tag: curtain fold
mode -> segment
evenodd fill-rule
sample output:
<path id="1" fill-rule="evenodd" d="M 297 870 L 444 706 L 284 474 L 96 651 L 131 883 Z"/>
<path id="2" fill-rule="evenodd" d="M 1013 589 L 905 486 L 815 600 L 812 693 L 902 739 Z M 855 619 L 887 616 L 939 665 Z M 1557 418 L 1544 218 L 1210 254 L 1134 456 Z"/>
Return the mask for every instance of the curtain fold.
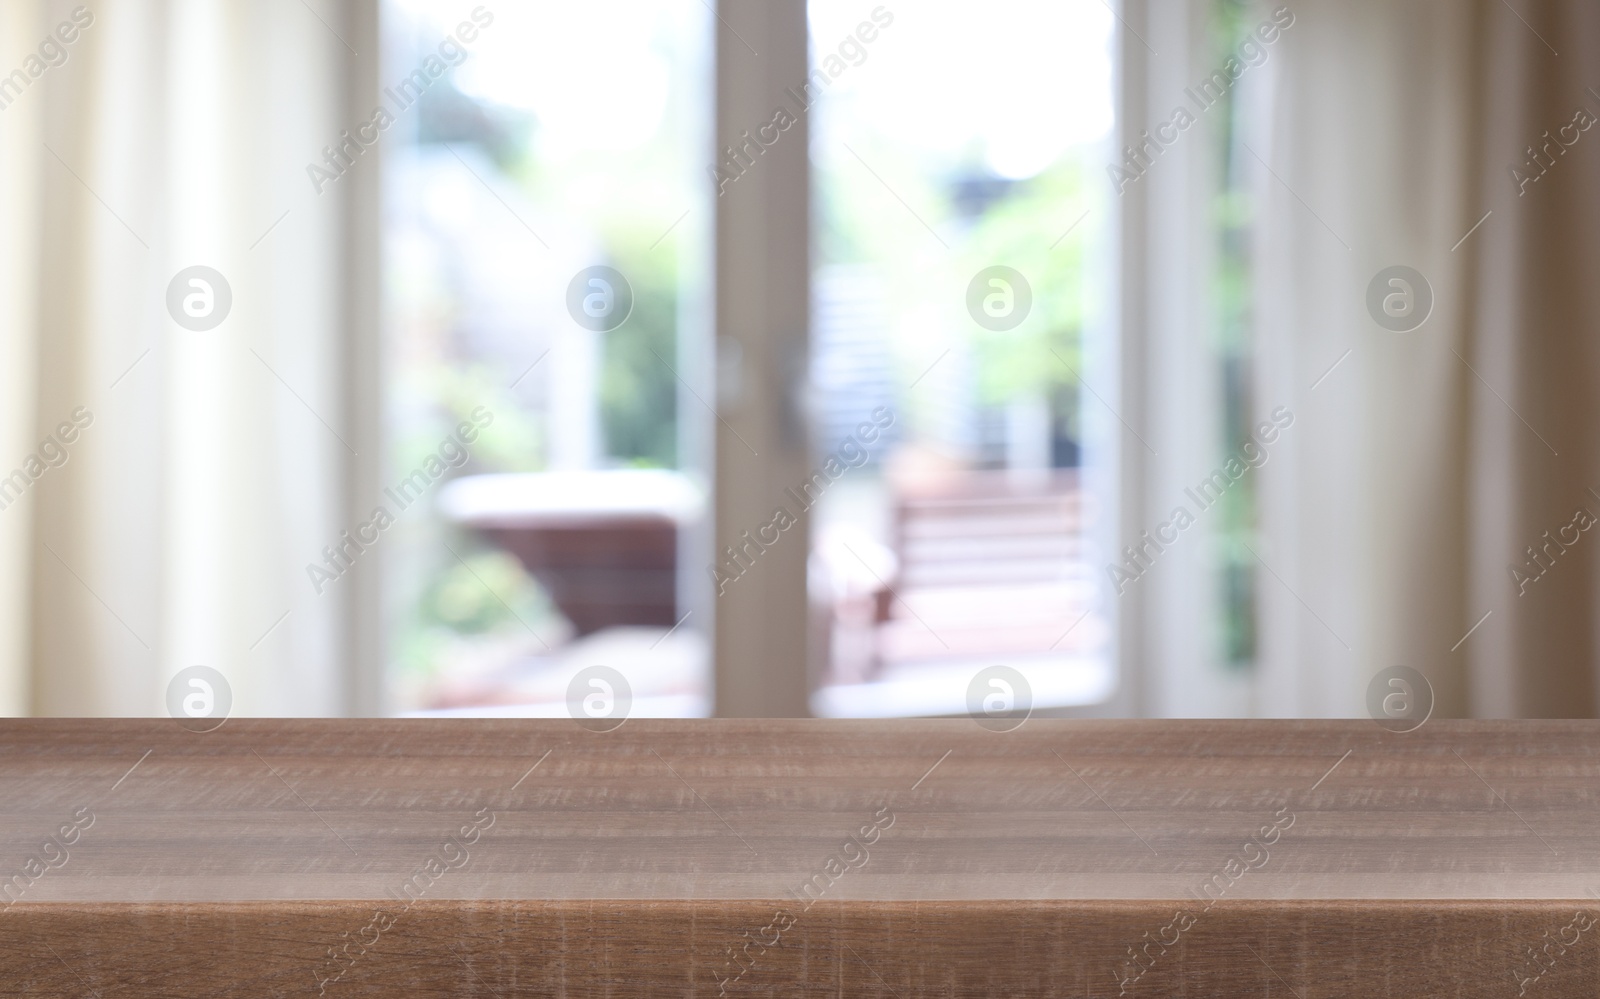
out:
<path id="1" fill-rule="evenodd" d="M 1520 583 L 1512 570 L 1539 564 L 1525 550 L 1572 523 L 1580 508 L 1600 517 L 1600 463 L 1595 447 L 1600 297 L 1585 270 L 1600 230 L 1600 131 L 1571 129 L 1572 145 L 1552 150 L 1540 181 L 1520 185 L 1528 154 L 1583 109 L 1600 119 L 1600 27 L 1600 7 L 1574 0 L 1507 5 L 1496 0 L 1425 0 L 1399 5 L 1371 0 L 1300 0 L 1266 99 L 1271 108 L 1245 131 L 1261 161 L 1251 180 L 1257 206 L 1255 258 L 1256 402 L 1263 409 L 1286 403 L 1296 412 L 1299 442 L 1261 470 L 1261 557 L 1279 579 L 1262 577 L 1259 709 L 1269 715 L 1361 715 L 1370 678 L 1388 666 L 1407 665 L 1430 677 L 1438 715 L 1587 716 L 1595 714 L 1597 538 L 1574 527 L 1533 584 Z M 1368 310 L 1368 288 L 1380 271 L 1397 264 L 1420 271 L 1433 293 L 1432 311 L 1420 328 L 1399 332 L 1383 327 Z"/>
<path id="2" fill-rule="evenodd" d="M 23 52 L 75 33 L 63 60 L 32 81 L 0 113 L 0 184 L 8 221 L 0 234 L 5 330 L 0 359 L 0 476 L 20 469 L 27 484 L 0 514 L 0 714 L 140 715 L 165 713 L 168 680 L 185 666 L 208 665 L 228 678 L 236 714 L 334 714 L 349 708 L 345 655 L 354 592 L 314 595 L 303 569 L 348 526 L 352 455 L 378 446 L 350 428 L 347 263 L 349 202 L 376 180 L 376 162 L 358 164 L 369 176 L 318 196 L 304 172 L 349 124 L 345 95 L 375 62 L 376 50 L 358 57 L 327 23 L 298 3 L 129 0 L 103 9 L 53 3 L 9 3 L 0 17 L 0 52 Z M 232 301 L 220 323 L 181 325 L 168 299 L 175 277 L 198 265 L 221 274 Z M 30 454 L 65 454 L 29 475 Z M 227 296 L 208 279 L 214 309 Z"/>
<path id="3" fill-rule="evenodd" d="M 1493 609 L 1479 644 L 1463 646 L 1476 714 L 1500 716 L 1570 717 L 1596 714 L 1600 615 L 1600 532 L 1582 529 L 1579 510 L 1600 519 L 1600 288 L 1592 271 L 1600 253 L 1600 22 L 1600 7 L 1577 0 L 1526 7 L 1524 24 L 1502 5 L 1485 4 L 1488 37 L 1480 86 L 1486 110 L 1476 161 L 1483 164 L 1482 200 L 1494 210 L 1475 249 L 1476 279 L 1467 290 L 1473 365 L 1483 377 L 1472 382 L 1470 490 L 1481 501 L 1472 512 L 1472 605 L 1478 613 Z M 1557 542 L 1546 555 L 1546 532 Z"/>

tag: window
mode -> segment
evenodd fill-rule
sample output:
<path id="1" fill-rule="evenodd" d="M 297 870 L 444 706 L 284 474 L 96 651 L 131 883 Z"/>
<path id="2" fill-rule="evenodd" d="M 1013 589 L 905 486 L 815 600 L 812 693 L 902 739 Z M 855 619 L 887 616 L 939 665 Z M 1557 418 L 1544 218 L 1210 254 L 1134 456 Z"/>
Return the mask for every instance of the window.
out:
<path id="1" fill-rule="evenodd" d="M 708 714 L 716 616 L 740 613 L 716 585 L 724 547 L 755 521 L 715 507 L 716 483 L 773 477 L 756 460 L 782 449 L 787 401 L 748 389 L 775 380 L 765 366 L 725 335 L 712 351 L 712 226 L 719 213 L 754 210 L 717 187 L 787 182 L 771 156 L 758 180 L 719 174 L 713 47 L 754 49 L 746 35 L 787 23 L 716 19 L 705 5 L 614 1 L 571 8 L 437 10 L 433 5 L 389 0 L 386 83 L 409 103 L 392 128 L 384 185 L 390 494 L 399 509 L 387 596 L 391 703 L 403 711 L 561 714 L 586 669 L 621 677 L 637 714 Z M 809 368 L 796 371 L 811 450 L 792 489 L 751 491 L 749 511 L 764 516 L 775 504 L 808 522 L 809 558 L 762 562 L 765 575 L 805 574 L 804 583 L 738 584 L 767 623 L 745 623 L 742 642 L 783 631 L 809 636 L 811 712 L 830 716 L 959 713 L 998 690 L 1019 708 L 1074 709 L 1105 703 L 1116 684 L 1113 599 L 1103 567 L 1114 547 L 1113 372 L 1105 362 L 1114 207 L 1103 175 L 1112 129 L 1112 11 L 1100 5 L 1010 0 L 978 19 L 956 2 L 899 7 L 818 0 L 807 4 L 810 76 L 797 71 L 779 100 L 810 129 L 811 231 Z M 716 424 L 744 427 L 720 469 L 709 458 Z M 725 639 L 716 654 L 732 670 L 765 658 Z M 717 77 L 727 89 L 755 70 L 729 57 Z M 722 254 L 762 252 L 744 229 Z M 757 39 L 773 60 L 799 37 Z M 737 405 L 768 407 L 773 417 L 743 423 Z"/>
<path id="2" fill-rule="evenodd" d="M 689 422 L 709 418 L 680 404 L 687 341 L 703 337 L 710 223 L 702 150 L 709 146 L 709 12 L 702 6 L 619 0 L 573 5 L 457 7 L 392 0 L 386 5 L 387 85 L 409 103 L 390 130 L 384 202 L 390 492 L 398 514 L 388 595 L 391 701 L 399 710 L 561 713 L 577 673 L 600 663 L 624 676 L 636 714 L 693 715 L 708 712 L 708 614 L 693 615 L 688 551 L 707 516 L 707 481 Z"/>
<path id="3" fill-rule="evenodd" d="M 813 124 L 814 249 L 812 355 L 819 468 L 843 468 L 795 501 L 814 505 L 810 590 L 822 649 L 813 709 L 823 715 L 943 714 L 966 711 L 969 688 L 1050 708 L 1103 702 L 1114 683 L 1104 560 L 1106 505 L 1093 488 L 1103 450 L 1091 431 L 1107 413 L 1091 389 L 1098 375 L 1090 341 L 1103 329 L 1109 276 L 1103 267 L 1113 218 L 1103 169 L 1112 126 L 1111 11 L 1102 5 L 1008 0 L 982 9 L 954 2 L 875 6 L 855 0 L 810 0 Z"/>

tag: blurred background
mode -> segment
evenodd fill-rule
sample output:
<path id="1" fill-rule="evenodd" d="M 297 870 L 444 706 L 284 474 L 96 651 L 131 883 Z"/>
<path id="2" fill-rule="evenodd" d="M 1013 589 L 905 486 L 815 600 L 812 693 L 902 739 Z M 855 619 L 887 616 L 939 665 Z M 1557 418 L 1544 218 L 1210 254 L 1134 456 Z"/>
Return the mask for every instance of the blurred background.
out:
<path id="1" fill-rule="evenodd" d="M 237 715 L 575 715 L 593 690 L 640 716 L 930 716 L 985 712 L 1102 716 L 1352 716 L 1369 712 L 1403 666 L 1429 712 L 1450 716 L 1595 715 L 1600 568 L 1585 533 L 1600 516 L 1594 261 L 1600 258 L 1600 12 L 1580 0 L 1298 0 L 998 0 L 979 8 L 949 0 L 603 0 L 581 5 L 394 1 L 26 3 L 0 13 L 0 714 L 141 716 L 169 711 L 197 665 L 212 670 Z"/>

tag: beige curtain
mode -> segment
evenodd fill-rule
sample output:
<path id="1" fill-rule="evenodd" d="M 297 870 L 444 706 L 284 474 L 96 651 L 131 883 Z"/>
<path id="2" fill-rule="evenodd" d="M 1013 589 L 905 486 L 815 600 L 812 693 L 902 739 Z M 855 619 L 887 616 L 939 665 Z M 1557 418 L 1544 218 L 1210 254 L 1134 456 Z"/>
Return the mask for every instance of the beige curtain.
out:
<path id="1" fill-rule="evenodd" d="M 377 163 L 362 163 L 337 189 L 318 197 L 304 170 L 358 118 L 348 111 L 353 84 L 376 64 L 369 4 L 128 0 L 76 10 L 79 4 L 18 2 L 0 6 L 0 51 L 29 73 L 18 52 L 48 56 L 0 114 L 0 476 L 23 470 L 27 488 L 0 513 L 0 714 L 140 715 L 164 713 L 166 681 L 187 665 L 210 665 L 229 679 L 237 714 L 326 714 L 352 708 L 350 620 L 359 619 L 359 585 L 318 598 L 303 569 L 349 525 L 357 469 L 377 456 L 361 414 L 373 402 L 352 376 L 353 295 L 371 285 L 353 277 L 351 219 L 370 197 Z M 232 288 L 231 312 L 214 330 L 186 330 L 168 313 L 168 284 L 193 264 L 215 268 Z"/>
<path id="2" fill-rule="evenodd" d="M 1390 665 L 1411 665 L 1432 679 L 1439 715 L 1566 717 L 1595 715 L 1600 535 L 1570 527 L 1578 510 L 1600 511 L 1600 283 L 1593 275 L 1600 235 L 1600 128 L 1568 128 L 1580 110 L 1599 119 L 1600 7 L 1586 0 L 1296 0 L 1296 25 L 1283 39 L 1245 129 L 1257 198 L 1256 404 L 1295 410 L 1295 447 L 1283 449 L 1261 472 L 1262 557 L 1259 710 L 1268 715 L 1361 715 L 1370 677 Z M 1367 284 L 1391 264 L 1413 267 L 1432 285 L 1434 310 L 1421 328 L 1400 334 L 1380 327 L 1366 311 Z M 1553 547 L 1548 568 L 1526 585 L 1512 577 L 1546 533 L 1577 541 Z M 1539 180 L 1519 186 L 1547 132 L 1557 139 Z"/>

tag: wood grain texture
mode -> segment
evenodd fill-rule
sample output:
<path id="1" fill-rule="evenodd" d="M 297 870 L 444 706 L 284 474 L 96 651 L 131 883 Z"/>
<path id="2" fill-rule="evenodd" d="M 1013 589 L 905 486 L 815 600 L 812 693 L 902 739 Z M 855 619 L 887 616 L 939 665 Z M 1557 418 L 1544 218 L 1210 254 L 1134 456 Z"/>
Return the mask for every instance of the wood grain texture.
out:
<path id="1" fill-rule="evenodd" d="M 45 995 L 757 996 L 1242 995 L 1592 996 L 1600 984 L 1600 723 L 1435 721 L 1403 736 L 1366 722 L 1030 722 L 1003 734 L 967 721 L 632 721 L 601 734 L 567 721 L 232 721 L 213 733 L 190 734 L 168 720 L 26 720 L 0 724 L 0 992 Z"/>

